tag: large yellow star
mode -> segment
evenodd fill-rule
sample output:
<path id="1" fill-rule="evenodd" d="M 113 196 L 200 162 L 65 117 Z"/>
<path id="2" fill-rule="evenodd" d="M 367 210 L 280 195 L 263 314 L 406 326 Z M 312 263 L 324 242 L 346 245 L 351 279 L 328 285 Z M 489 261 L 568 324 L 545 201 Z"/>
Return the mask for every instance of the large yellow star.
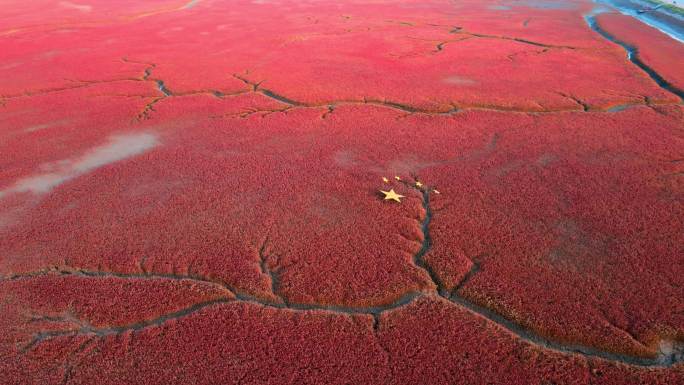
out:
<path id="1" fill-rule="evenodd" d="M 401 198 L 405 197 L 402 195 L 397 194 L 392 188 L 390 191 L 386 191 L 380 190 L 380 192 L 384 194 L 384 200 L 393 200 L 397 202 L 401 203 L 400 197 Z"/>

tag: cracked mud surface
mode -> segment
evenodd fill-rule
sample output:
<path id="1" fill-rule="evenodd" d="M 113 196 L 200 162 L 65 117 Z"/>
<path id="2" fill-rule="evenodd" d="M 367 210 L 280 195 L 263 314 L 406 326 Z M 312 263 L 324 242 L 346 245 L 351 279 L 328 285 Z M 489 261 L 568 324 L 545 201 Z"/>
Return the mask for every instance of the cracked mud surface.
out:
<path id="1" fill-rule="evenodd" d="M 0 379 L 6 384 L 322 384 L 514 384 L 674 384 L 684 382 L 684 209 L 682 198 L 684 160 L 681 43 L 614 11 L 598 13 L 591 2 L 518 1 L 345 2 L 165 0 L 152 2 L 23 2 L 2 8 L 0 89 Z M 380 199 L 384 176 L 404 199 L 398 204 Z"/>

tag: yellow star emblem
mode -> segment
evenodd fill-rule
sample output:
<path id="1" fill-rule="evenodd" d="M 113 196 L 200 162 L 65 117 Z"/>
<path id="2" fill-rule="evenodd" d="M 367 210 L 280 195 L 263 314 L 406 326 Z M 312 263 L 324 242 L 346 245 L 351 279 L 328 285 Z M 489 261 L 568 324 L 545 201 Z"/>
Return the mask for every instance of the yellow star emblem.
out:
<path id="1" fill-rule="evenodd" d="M 390 191 L 386 191 L 380 190 L 381 193 L 384 194 L 384 200 L 393 200 L 397 202 L 401 203 L 400 197 L 401 198 L 405 197 L 402 195 L 397 194 L 392 188 Z"/>
<path id="2" fill-rule="evenodd" d="M 398 176 L 393 177 L 398 181 L 401 181 L 401 178 Z"/>
<path id="3" fill-rule="evenodd" d="M 419 187 L 423 187 L 423 185 L 420 181 L 416 181 L 415 184 L 415 186 L 421 188 Z"/>
<path id="4" fill-rule="evenodd" d="M 389 183 L 389 179 L 385 178 L 387 177 L 382 177 L 383 182 L 385 183 Z"/>

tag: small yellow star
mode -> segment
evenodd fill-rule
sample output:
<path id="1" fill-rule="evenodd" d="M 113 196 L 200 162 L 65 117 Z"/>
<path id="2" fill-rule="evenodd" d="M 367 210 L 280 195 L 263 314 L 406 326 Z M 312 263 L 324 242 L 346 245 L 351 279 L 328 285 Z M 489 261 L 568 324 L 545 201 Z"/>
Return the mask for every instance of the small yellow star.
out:
<path id="1" fill-rule="evenodd" d="M 387 177 L 382 177 L 383 182 L 385 183 L 389 183 L 389 179 L 385 178 Z"/>
<path id="2" fill-rule="evenodd" d="M 398 181 L 401 181 L 401 178 L 398 176 L 393 177 Z"/>
<path id="3" fill-rule="evenodd" d="M 392 188 L 390 191 L 386 191 L 380 190 L 380 192 L 384 194 L 384 200 L 393 200 L 397 202 L 401 203 L 400 197 L 401 198 L 405 197 L 402 195 L 397 194 Z"/>
<path id="4" fill-rule="evenodd" d="M 421 188 L 419 187 L 423 187 L 423 185 L 420 181 L 416 181 L 415 184 L 415 186 Z"/>

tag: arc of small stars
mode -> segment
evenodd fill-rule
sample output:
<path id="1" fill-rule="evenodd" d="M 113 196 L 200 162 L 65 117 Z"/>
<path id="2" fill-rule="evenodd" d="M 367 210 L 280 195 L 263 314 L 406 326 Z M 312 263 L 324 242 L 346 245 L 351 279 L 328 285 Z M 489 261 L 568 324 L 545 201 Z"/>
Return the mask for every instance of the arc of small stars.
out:
<path id="1" fill-rule="evenodd" d="M 390 191 L 380 190 L 379 191 L 383 196 L 384 200 L 389 200 L 401 203 L 401 198 L 404 198 L 405 196 L 399 194 L 393 189 L 388 190 Z M 421 181 L 417 180 L 412 184 L 408 182 L 403 181 L 399 175 L 395 176 L 394 175 L 394 179 L 408 186 L 416 189 L 425 191 L 425 189 L 429 189 Z M 390 184 L 390 180 L 386 177 L 383 176 L 382 179 L 383 183 Z M 440 194 L 439 190 L 433 189 L 430 191 L 436 194 Z"/>

